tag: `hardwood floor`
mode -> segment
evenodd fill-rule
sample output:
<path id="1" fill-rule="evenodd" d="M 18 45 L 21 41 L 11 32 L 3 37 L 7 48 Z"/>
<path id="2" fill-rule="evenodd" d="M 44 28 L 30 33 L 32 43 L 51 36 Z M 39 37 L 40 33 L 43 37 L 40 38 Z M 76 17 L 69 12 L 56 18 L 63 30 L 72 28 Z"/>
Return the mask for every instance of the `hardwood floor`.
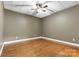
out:
<path id="1" fill-rule="evenodd" d="M 6 57 L 65 57 L 63 56 L 67 57 L 65 56 L 72 57 L 73 56 L 74 57 L 78 56 L 77 57 L 79 56 L 79 49 L 74 48 L 70 46 L 61 44 L 51 41 L 44 39 L 38 39 L 36 40 L 31 40 L 23 42 L 21 42 L 17 43 L 4 46 L 3 52 L 2 53 L 3 58 L 4 57 L 8 56 Z"/>

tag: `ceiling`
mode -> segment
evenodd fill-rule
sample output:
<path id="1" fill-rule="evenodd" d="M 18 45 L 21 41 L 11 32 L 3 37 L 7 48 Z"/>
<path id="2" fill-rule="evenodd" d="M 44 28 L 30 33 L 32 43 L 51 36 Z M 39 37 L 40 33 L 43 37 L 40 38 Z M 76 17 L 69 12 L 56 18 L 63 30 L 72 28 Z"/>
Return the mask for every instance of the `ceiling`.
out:
<path id="1" fill-rule="evenodd" d="M 25 14 L 35 16 L 35 17 L 42 18 L 55 13 L 62 10 L 69 8 L 78 4 L 79 4 L 79 1 L 52 1 L 48 3 L 45 4 L 49 6 L 47 8 L 51 9 L 51 10 L 55 12 L 52 12 L 48 10 L 46 10 L 46 12 L 39 11 L 39 13 L 35 15 L 31 14 L 35 11 L 31 9 L 34 8 L 35 4 L 36 1 L 4 1 L 4 8 L 10 10 L 14 11 Z M 17 7 L 13 5 L 17 5 L 15 4 L 20 5 L 20 4 L 23 5 L 34 5 L 32 6 L 21 6 Z M 44 1 L 39 0 L 40 3 L 46 2 Z"/>

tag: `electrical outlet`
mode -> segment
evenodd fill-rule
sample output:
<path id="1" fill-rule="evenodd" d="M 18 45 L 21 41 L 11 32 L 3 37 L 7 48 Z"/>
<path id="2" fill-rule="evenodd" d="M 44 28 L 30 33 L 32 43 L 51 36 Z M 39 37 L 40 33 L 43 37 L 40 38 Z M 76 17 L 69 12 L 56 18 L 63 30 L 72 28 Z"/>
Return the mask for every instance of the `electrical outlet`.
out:
<path id="1" fill-rule="evenodd" d="M 16 38 L 17 39 L 18 39 L 17 35 Z"/>
<path id="2" fill-rule="evenodd" d="M 76 41 L 75 37 L 74 39 L 73 37 L 73 41 Z"/>

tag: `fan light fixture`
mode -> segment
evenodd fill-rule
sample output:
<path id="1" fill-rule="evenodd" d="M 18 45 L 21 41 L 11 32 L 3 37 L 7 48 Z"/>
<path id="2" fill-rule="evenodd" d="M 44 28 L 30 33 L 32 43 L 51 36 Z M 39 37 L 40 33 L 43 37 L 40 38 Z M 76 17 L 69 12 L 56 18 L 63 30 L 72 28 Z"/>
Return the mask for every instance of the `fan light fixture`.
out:
<path id="1" fill-rule="evenodd" d="M 38 1 L 37 0 L 35 5 L 13 5 L 16 6 L 26 6 L 24 7 L 28 6 L 32 6 L 34 7 L 30 10 L 34 10 L 35 11 L 31 14 L 35 15 L 39 13 L 40 12 L 46 12 L 48 10 L 52 12 L 55 12 L 51 10 L 48 8 L 47 2 L 48 3 L 52 1 L 46 1 L 43 3 L 42 3 Z"/>

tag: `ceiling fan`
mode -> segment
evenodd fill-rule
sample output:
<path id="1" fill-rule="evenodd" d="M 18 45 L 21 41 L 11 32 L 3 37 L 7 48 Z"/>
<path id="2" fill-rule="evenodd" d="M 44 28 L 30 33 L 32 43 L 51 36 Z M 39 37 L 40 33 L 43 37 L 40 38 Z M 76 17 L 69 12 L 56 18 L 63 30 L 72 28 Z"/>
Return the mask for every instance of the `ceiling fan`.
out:
<path id="1" fill-rule="evenodd" d="M 55 12 L 53 10 L 49 9 L 47 3 L 51 2 L 53 1 L 46 1 L 43 3 L 38 2 L 40 1 L 36 1 L 35 4 L 36 8 L 30 10 L 34 10 L 35 11 L 31 14 L 35 15 L 39 13 L 38 9 L 39 10 L 43 11 L 41 12 L 46 12 L 46 10 L 48 10 L 52 12 Z M 22 4 L 24 5 L 20 4 L 18 5 L 13 5 L 17 7 L 21 6 L 25 7 L 30 6 L 34 6 L 32 5 L 28 5 Z"/>

